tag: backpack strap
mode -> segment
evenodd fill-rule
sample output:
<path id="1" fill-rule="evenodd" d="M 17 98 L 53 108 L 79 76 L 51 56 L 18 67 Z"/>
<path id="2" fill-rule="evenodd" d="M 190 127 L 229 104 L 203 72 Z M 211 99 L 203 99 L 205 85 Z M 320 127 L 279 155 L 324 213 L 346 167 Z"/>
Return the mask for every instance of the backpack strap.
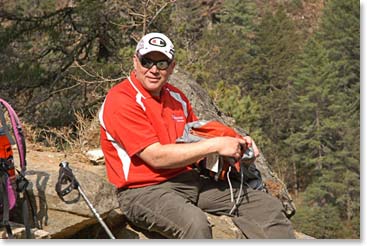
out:
<path id="1" fill-rule="evenodd" d="M 31 230 L 31 226 L 29 222 L 29 215 L 28 204 L 30 205 L 31 203 L 29 199 L 28 193 L 26 190 L 24 193 L 26 196 L 24 200 L 22 202 L 22 208 L 23 222 L 25 229 L 25 236 L 27 239 L 31 239 L 32 237 Z M 33 207 L 31 205 L 32 213 L 33 215 L 35 211 Z M 38 225 L 39 224 L 37 224 L 37 228 L 39 228 Z M 36 223 L 38 222 L 36 220 L 35 223 Z"/>
<path id="2" fill-rule="evenodd" d="M 17 192 L 21 193 L 22 192 L 24 193 L 23 196 L 22 208 L 23 222 L 25 229 L 25 236 L 28 240 L 32 238 L 31 231 L 31 227 L 29 222 L 29 218 L 28 205 L 30 206 L 37 228 L 40 228 L 35 217 L 36 213 L 34 208 L 31 203 L 29 195 L 26 189 L 28 185 L 28 181 L 20 174 L 17 178 Z M 0 169 L 0 196 L 2 199 L 3 208 L 2 206 L 3 212 L 1 226 L 5 227 L 9 239 L 15 239 L 9 222 L 9 215 L 10 209 L 7 186 L 7 182 L 9 181 L 6 171 Z"/>
<path id="3" fill-rule="evenodd" d="M 0 104 L 0 119 L 2 127 L 0 128 L 5 135 L 8 139 L 11 145 L 14 145 L 15 143 L 15 142 L 11 134 L 10 135 L 10 131 L 6 122 L 5 115 L 3 109 L 2 104 Z"/>
<path id="4" fill-rule="evenodd" d="M 29 222 L 29 207 L 31 212 L 35 226 L 39 229 L 42 229 L 41 225 L 38 223 L 36 210 L 34 206 L 32 204 L 31 198 L 27 189 L 28 185 L 29 185 L 30 181 L 26 179 L 24 175 L 22 175 L 22 173 L 17 170 L 18 174 L 16 182 L 16 191 L 20 194 L 22 194 L 22 208 L 23 222 L 25 229 L 25 237 L 28 239 L 34 238 L 33 237 L 31 233 L 31 226 Z"/>
<path id="5" fill-rule="evenodd" d="M 2 105 L 8 112 L 10 119 L 15 138 L 15 141 L 17 145 L 18 149 L 20 162 L 21 172 L 24 176 L 25 175 L 26 169 L 26 147 L 25 140 L 21 124 L 17 115 L 13 108 L 6 101 L 1 98 L 0 99 L 0 105 Z M 4 122 L 2 124 L 6 132 L 7 127 L 5 123 L 5 116 L 4 118 Z M 3 117 L 2 115 L 1 117 L 2 122 L 3 121 Z M 2 112 L 1 111 L 0 115 L 4 113 Z M 12 139 L 11 137 L 8 139 Z"/>
<path id="6" fill-rule="evenodd" d="M 2 199 L 2 203 L 3 205 L 2 210 L 3 210 L 1 226 L 5 227 L 8 235 L 9 240 L 14 238 L 9 222 L 9 210 L 10 210 L 9 206 L 9 202 L 7 188 L 8 177 L 6 171 L 4 170 L 0 170 L 0 196 Z"/>

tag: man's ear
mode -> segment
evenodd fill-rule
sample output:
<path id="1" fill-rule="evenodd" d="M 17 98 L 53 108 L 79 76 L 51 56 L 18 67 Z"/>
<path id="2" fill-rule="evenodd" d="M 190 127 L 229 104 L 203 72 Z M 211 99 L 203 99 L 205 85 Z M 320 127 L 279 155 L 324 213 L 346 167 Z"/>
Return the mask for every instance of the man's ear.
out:
<path id="1" fill-rule="evenodd" d="M 176 65 L 176 63 L 174 59 L 171 64 L 171 73 L 172 73 Z"/>
<path id="2" fill-rule="evenodd" d="M 137 63 L 139 62 L 137 56 L 135 55 L 134 54 L 133 59 L 134 69 L 137 69 L 138 64 Z"/>

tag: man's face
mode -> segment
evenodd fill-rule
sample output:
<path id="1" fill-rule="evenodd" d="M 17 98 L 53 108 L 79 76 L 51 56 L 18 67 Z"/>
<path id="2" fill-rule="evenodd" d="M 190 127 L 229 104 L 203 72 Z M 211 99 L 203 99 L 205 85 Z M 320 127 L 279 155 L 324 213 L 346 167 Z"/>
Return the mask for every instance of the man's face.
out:
<path id="1" fill-rule="evenodd" d="M 166 69 L 159 69 L 155 63 L 151 68 L 147 68 L 142 65 L 143 62 L 140 61 L 137 55 L 134 55 L 133 61 L 137 79 L 142 83 L 143 87 L 153 95 L 156 96 L 160 96 L 161 89 L 167 81 L 169 77 L 172 74 L 175 64 L 173 60 Z M 163 63 L 169 60 L 165 55 L 159 52 L 151 52 L 143 56 L 149 64 L 151 61 L 155 62 L 160 61 L 164 61 L 160 63 Z"/>

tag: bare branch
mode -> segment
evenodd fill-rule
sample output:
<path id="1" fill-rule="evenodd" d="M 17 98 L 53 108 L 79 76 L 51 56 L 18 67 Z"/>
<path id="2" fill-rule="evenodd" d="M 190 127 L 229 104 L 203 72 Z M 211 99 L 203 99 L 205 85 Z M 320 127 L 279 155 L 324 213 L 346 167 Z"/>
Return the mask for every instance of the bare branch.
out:
<path id="1" fill-rule="evenodd" d="M 169 3 L 165 3 L 156 13 L 150 21 L 147 26 L 149 28 L 150 26 L 153 22 L 163 10 L 168 4 Z"/>

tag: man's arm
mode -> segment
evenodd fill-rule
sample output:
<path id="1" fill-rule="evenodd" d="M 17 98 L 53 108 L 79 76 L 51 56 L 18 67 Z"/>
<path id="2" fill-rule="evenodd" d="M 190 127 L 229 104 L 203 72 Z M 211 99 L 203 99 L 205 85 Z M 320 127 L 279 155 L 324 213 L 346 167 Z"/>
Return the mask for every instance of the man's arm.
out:
<path id="1" fill-rule="evenodd" d="M 140 152 L 138 156 L 148 164 L 154 168 L 172 168 L 183 167 L 191 164 L 210 154 L 215 153 L 226 156 L 233 157 L 237 159 L 241 158 L 241 145 L 248 147 L 252 146 L 255 147 L 255 156 L 258 156 L 258 151 L 253 141 L 250 137 L 244 138 L 246 139 L 229 137 L 216 137 L 194 143 L 189 143 L 171 144 L 163 145 L 158 142 L 150 145 Z"/>

